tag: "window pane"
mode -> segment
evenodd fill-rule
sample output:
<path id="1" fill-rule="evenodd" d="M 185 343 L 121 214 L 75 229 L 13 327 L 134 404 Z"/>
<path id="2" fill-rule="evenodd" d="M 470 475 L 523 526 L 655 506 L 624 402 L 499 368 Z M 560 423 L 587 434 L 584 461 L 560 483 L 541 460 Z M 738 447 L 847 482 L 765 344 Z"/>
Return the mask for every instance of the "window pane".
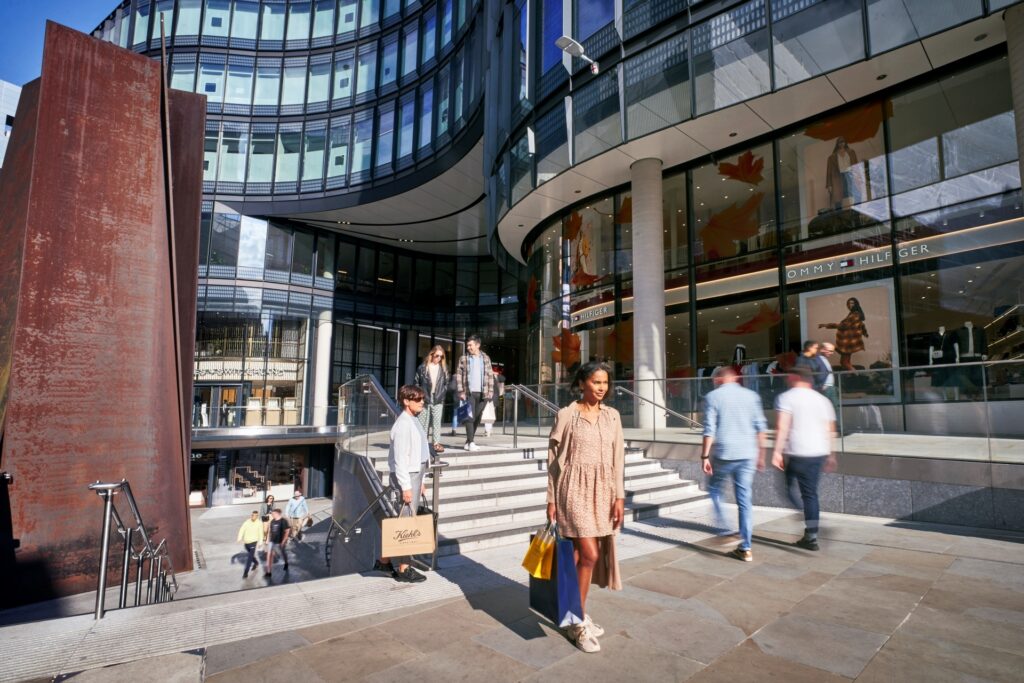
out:
<path id="1" fill-rule="evenodd" d="M 196 68 L 195 62 L 173 62 L 171 68 L 171 72 L 170 87 L 177 89 L 191 92 L 193 91 Z"/>
<path id="2" fill-rule="evenodd" d="M 540 0 L 543 4 L 541 19 L 540 35 L 541 41 L 541 74 L 546 73 L 562 63 L 562 52 L 554 43 L 563 34 L 562 27 L 562 0 Z"/>
<path id="3" fill-rule="evenodd" d="M 265 264 L 268 225 L 267 221 L 241 215 L 240 220 L 238 257 L 239 277 L 247 277 L 260 278 Z M 241 272 L 243 268 L 250 272 Z"/>
<path id="4" fill-rule="evenodd" d="M 174 0 L 159 0 L 156 4 L 156 12 L 154 18 L 154 23 L 153 40 L 158 42 L 160 38 L 161 26 L 161 20 L 163 20 L 164 31 L 166 32 L 166 38 L 170 41 L 173 24 L 173 18 Z"/>
<path id="5" fill-rule="evenodd" d="M 374 44 L 360 46 L 357 62 L 357 94 L 362 94 L 374 90 L 376 83 L 376 48 Z"/>
<path id="6" fill-rule="evenodd" d="M 876 54 L 913 41 L 982 15 L 982 0 L 868 0 L 868 18 L 870 41 L 872 53 Z"/>
<path id="7" fill-rule="evenodd" d="M 348 119 L 333 122 L 331 130 L 330 151 L 327 174 L 328 178 L 345 177 L 347 171 L 349 136 L 349 128 Z"/>
<path id="8" fill-rule="evenodd" d="M 280 131 L 278 135 L 277 155 L 275 177 L 275 183 L 288 182 L 293 182 L 298 179 L 299 157 L 301 146 L 301 131 Z"/>
<path id="9" fill-rule="evenodd" d="M 134 4 L 135 8 L 135 23 L 132 42 L 134 44 L 145 44 L 149 39 L 150 13 L 150 4 L 149 0 L 142 2 L 136 0 Z"/>
<path id="10" fill-rule="evenodd" d="M 694 63 L 694 74 L 696 90 L 696 114 L 703 114 L 767 92 L 769 87 L 767 19 L 763 0 L 755 0 L 723 13 L 695 27 L 691 33 L 691 52 Z"/>
<path id="11" fill-rule="evenodd" d="M 318 63 L 311 63 L 309 67 L 309 79 L 307 101 L 309 103 L 326 102 L 329 96 L 331 64 L 330 60 Z"/>
<path id="12" fill-rule="evenodd" d="M 401 103 L 400 114 L 399 145 L 399 158 L 406 158 L 412 155 L 414 147 L 415 103 L 415 98 L 410 98 L 405 100 Z"/>
<path id="13" fill-rule="evenodd" d="M 305 275 L 312 275 L 313 259 L 314 235 L 301 231 L 296 231 L 294 238 L 294 244 L 292 266 L 292 272 L 296 274 Z"/>
<path id="14" fill-rule="evenodd" d="M 384 86 L 395 82 L 398 70 L 398 46 L 397 35 L 394 40 L 385 39 L 382 50 L 381 63 L 381 72 L 380 85 Z"/>
<path id="15" fill-rule="evenodd" d="M 326 128 L 306 129 L 305 136 L 302 172 L 302 181 L 318 180 L 323 179 L 326 137 Z"/>
<path id="16" fill-rule="evenodd" d="M 416 71 L 417 65 L 417 56 L 418 34 L 417 30 L 415 26 L 404 29 L 403 50 L 403 62 L 402 75 L 405 76 Z"/>
<path id="17" fill-rule="evenodd" d="M 262 64 L 258 64 L 257 69 L 254 101 L 254 105 L 277 106 L 280 86 L 281 72 L 280 64 L 274 64 L 270 65 Z"/>
<path id="18" fill-rule="evenodd" d="M 614 17 L 614 0 L 575 0 L 576 10 L 577 40 L 582 42 L 613 21 Z"/>
<path id="19" fill-rule="evenodd" d="M 693 209 L 696 220 L 695 261 L 700 262 L 731 257 L 774 246 L 775 242 L 775 200 L 772 149 L 770 145 L 763 145 L 699 167 L 693 171 Z"/>
<path id="20" fill-rule="evenodd" d="M 228 64 L 226 102 L 231 104 L 250 105 L 252 94 L 253 65 L 250 63 L 246 64 Z"/>
<path id="21" fill-rule="evenodd" d="M 269 183 L 272 179 L 275 143 L 275 131 L 253 131 L 247 179 L 248 183 Z"/>
<path id="22" fill-rule="evenodd" d="M 304 101 L 307 70 L 306 65 L 303 61 L 299 63 L 286 63 L 284 70 L 284 75 L 281 99 L 281 105 L 302 104 Z"/>
<path id="23" fill-rule="evenodd" d="M 532 182 L 531 173 L 531 165 L 532 157 L 529 153 L 527 137 L 523 136 L 516 142 L 511 151 L 511 181 L 512 185 L 511 196 L 511 204 L 515 204 L 530 191 Z"/>
<path id="24" fill-rule="evenodd" d="M 569 167 L 569 156 L 567 140 L 567 128 L 565 106 L 557 106 L 537 120 L 536 138 L 537 148 L 537 185 L 542 184 L 564 170 Z"/>
<path id="25" fill-rule="evenodd" d="M 441 71 L 438 76 L 437 82 L 438 110 L 437 136 L 441 138 L 448 130 L 449 104 L 450 70 L 450 65 L 446 65 Z"/>
<path id="26" fill-rule="evenodd" d="M 178 5 L 178 13 L 176 29 L 176 36 L 197 36 L 199 32 L 201 13 L 201 0 L 179 0 Z"/>
<path id="27" fill-rule="evenodd" d="M 861 0 L 817 0 L 813 2 L 782 2 L 775 0 L 772 4 L 772 28 L 776 87 L 781 88 L 865 58 L 861 9 Z"/>
<path id="28" fill-rule="evenodd" d="M 225 64 L 222 62 L 211 62 L 207 61 L 200 64 L 200 71 L 197 86 L 197 91 L 201 94 L 205 94 L 208 102 L 220 102 L 223 96 L 225 71 Z"/>
<path id="29" fill-rule="evenodd" d="M 236 0 L 234 7 L 234 11 L 231 29 L 231 37 L 235 39 L 251 40 L 255 40 L 257 36 L 258 14 L 259 4 L 256 2 L 245 2 Z"/>
<path id="30" fill-rule="evenodd" d="M 326 235 L 320 234 L 317 239 L 316 263 L 315 274 L 317 278 L 322 278 L 333 281 L 335 274 L 335 239 L 334 235 Z M 317 286 L 323 286 L 320 282 Z M 326 286 L 332 286 L 330 282 Z"/>
<path id="31" fill-rule="evenodd" d="M 364 120 L 355 122 L 354 130 L 352 168 L 353 174 L 369 170 L 371 166 L 371 155 L 373 124 L 372 118 L 368 118 Z"/>
<path id="32" fill-rule="evenodd" d="M 292 231 L 278 225 L 271 223 L 268 230 L 268 234 L 265 267 L 270 270 L 286 273 L 290 270 L 292 246 Z"/>
<path id="33" fill-rule="evenodd" d="M 337 35 L 347 34 L 355 31 L 356 27 L 357 13 L 357 0 L 341 0 L 339 10 Z"/>
<path id="34" fill-rule="evenodd" d="M 310 17 L 311 7 L 309 2 L 292 2 L 289 7 L 287 30 L 287 40 L 291 41 L 296 40 L 300 41 L 304 40 L 308 40 L 310 31 Z"/>
<path id="35" fill-rule="evenodd" d="M 442 18 L 441 41 L 442 47 L 449 45 L 452 40 L 452 0 L 442 0 L 441 4 L 442 8 Z"/>
<path id="36" fill-rule="evenodd" d="M 616 68 L 604 72 L 574 93 L 573 99 L 576 164 L 621 143 L 618 92 L 618 84 Z"/>
<path id="37" fill-rule="evenodd" d="M 335 10 L 336 0 L 317 0 L 315 7 L 315 12 L 313 24 L 313 38 L 325 37 L 334 35 L 335 19 Z"/>
<path id="38" fill-rule="evenodd" d="M 383 14 L 384 12 L 384 19 L 386 20 L 396 15 L 400 12 L 401 6 L 400 0 L 385 0 Z"/>
<path id="39" fill-rule="evenodd" d="M 281 41 L 284 37 L 285 16 L 286 6 L 283 4 L 263 4 L 262 9 L 262 17 L 260 38 L 264 41 Z"/>
<path id="40" fill-rule="evenodd" d="M 219 131 L 215 122 L 212 127 L 208 127 L 205 133 L 204 142 L 204 166 L 203 181 L 216 181 Z"/>
<path id="41" fill-rule="evenodd" d="M 689 69 L 685 32 L 663 42 L 626 62 L 625 77 L 628 136 L 633 139 L 688 119 L 691 114 Z"/>
<path id="42" fill-rule="evenodd" d="M 228 33 L 230 16 L 230 5 L 229 0 L 206 0 L 206 5 L 203 32 L 203 36 L 223 37 L 227 37 Z"/>
<path id="43" fill-rule="evenodd" d="M 378 116 L 378 123 L 376 163 L 378 167 L 390 164 L 392 160 L 392 156 L 394 129 L 394 121 L 395 113 L 393 108 L 382 109 Z"/>
<path id="44" fill-rule="evenodd" d="M 361 4 L 360 23 L 360 28 L 366 28 L 374 24 L 378 21 L 379 9 L 379 0 L 362 0 Z"/>
<path id="45" fill-rule="evenodd" d="M 420 94 L 421 101 L 420 110 L 419 139 L 419 149 L 431 145 L 432 139 L 433 88 L 430 84 L 421 87 Z"/>
<path id="46" fill-rule="evenodd" d="M 436 36 L 436 10 L 433 5 L 424 15 L 422 25 L 422 52 L 421 65 L 434 58 L 435 54 Z"/>
<path id="47" fill-rule="evenodd" d="M 239 222 L 241 217 L 237 214 L 229 214 L 215 213 L 213 219 L 210 252 L 210 265 L 236 266 L 237 261 L 240 235 Z"/>
<path id="48" fill-rule="evenodd" d="M 247 152 L 248 138 L 248 130 L 229 130 L 226 123 L 221 142 L 221 154 L 218 180 L 222 182 L 245 182 L 245 164 Z"/>
<path id="49" fill-rule="evenodd" d="M 343 100 L 351 97 L 352 93 L 352 73 L 354 59 L 350 52 L 345 54 L 339 53 L 335 55 L 334 78 L 334 100 Z"/>
<path id="50" fill-rule="evenodd" d="M 686 173 L 682 173 L 667 177 L 663 181 L 664 260 L 667 282 L 676 277 L 671 271 L 687 268 L 688 262 L 688 224 L 686 196 Z M 672 283 L 673 287 L 682 283 Z"/>

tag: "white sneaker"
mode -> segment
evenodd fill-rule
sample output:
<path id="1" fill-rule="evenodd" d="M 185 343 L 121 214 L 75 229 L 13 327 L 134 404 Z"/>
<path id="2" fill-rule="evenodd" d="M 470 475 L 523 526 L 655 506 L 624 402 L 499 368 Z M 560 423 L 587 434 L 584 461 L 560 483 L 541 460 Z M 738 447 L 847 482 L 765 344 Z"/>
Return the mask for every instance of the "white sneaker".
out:
<path id="1" fill-rule="evenodd" d="M 589 614 L 584 617 L 584 623 L 589 629 L 591 633 L 595 638 L 599 638 L 605 634 L 605 630 L 599 625 L 593 622 Z"/>
<path id="2" fill-rule="evenodd" d="M 587 623 L 572 625 L 567 629 L 571 640 L 575 644 L 577 648 L 586 653 L 595 653 L 600 651 L 600 644 Z"/>
<path id="3" fill-rule="evenodd" d="M 471 442 L 466 445 L 465 450 L 470 451 L 476 451 L 480 450 L 480 448 L 475 442 Z"/>

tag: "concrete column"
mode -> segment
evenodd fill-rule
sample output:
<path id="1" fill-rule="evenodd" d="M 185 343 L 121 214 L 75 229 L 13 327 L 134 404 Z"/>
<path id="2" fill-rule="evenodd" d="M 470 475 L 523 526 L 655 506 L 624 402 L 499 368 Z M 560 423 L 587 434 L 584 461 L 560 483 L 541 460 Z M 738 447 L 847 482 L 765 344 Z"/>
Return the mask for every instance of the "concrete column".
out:
<path id="1" fill-rule="evenodd" d="M 666 372 L 664 258 L 662 160 L 649 158 L 636 161 L 631 167 L 632 213 L 633 290 L 634 296 L 633 326 L 634 330 L 634 374 L 638 394 L 661 406 L 665 406 L 664 378 Z M 644 428 L 664 428 L 665 414 L 642 400 L 636 407 L 637 426 Z"/>
<path id="2" fill-rule="evenodd" d="M 327 422 L 328 408 L 337 398 L 330 396 L 332 339 L 333 325 L 333 312 L 329 310 L 323 310 L 314 323 L 316 327 L 315 336 L 315 357 L 312 375 L 313 387 L 313 408 L 312 413 L 314 426 L 325 426 Z"/>
<path id="3" fill-rule="evenodd" d="M 1021 170 L 1021 177 L 1024 178 L 1024 5 L 1018 4 L 1008 8 L 1004 14 L 1005 27 L 1007 39 L 1009 68 L 1010 72 L 1010 83 L 1016 128 L 1016 140 L 1018 152 L 1018 160 Z"/>

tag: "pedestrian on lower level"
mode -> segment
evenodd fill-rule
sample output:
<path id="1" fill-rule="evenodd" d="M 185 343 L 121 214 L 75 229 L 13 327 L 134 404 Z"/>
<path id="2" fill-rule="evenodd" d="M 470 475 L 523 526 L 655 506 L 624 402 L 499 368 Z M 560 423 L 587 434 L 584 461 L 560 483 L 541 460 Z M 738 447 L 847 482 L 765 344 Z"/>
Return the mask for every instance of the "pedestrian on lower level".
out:
<path id="1" fill-rule="evenodd" d="M 831 402 L 824 396 L 812 388 L 813 376 L 807 368 L 795 367 L 788 376 L 791 389 L 777 396 L 775 407 L 777 415 L 776 439 L 772 459 L 772 465 L 785 472 L 787 493 L 795 506 L 803 511 L 805 522 L 804 536 L 795 544 L 809 550 L 818 551 L 819 510 L 818 487 L 822 470 L 834 472 L 836 461 L 833 449 L 836 415 Z M 794 485 L 799 488 L 799 497 L 795 494 Z"/>
<path id="2" fill-rule="evenodd" d="M 287 556 L 285 550 L 291 531 L 287 520 L 283 518 L 280 508 L 273 508 L 268 528 L 266 562 L 264 576 L 271 576 L 275 552 L 279 553 L 284 563 L 284 569 L 287 573 L 289 569 Z"/>
<path id="3" fill-rule="evenodd" d="M 427 469 L 430 456 L 427 435 L 417 416 L 425 406 L 425 393 L 421 387 L 414 385 L 405 385 L 400 388 L 398 397 L 402 410 L 390 432 L 389 462 L 391 491 L 393 497 L 388 499 L 391 515 L 396 516 L 401 514 L 405 506 L 410 506 L 415 515 L 426 489 L 422 478 Z M 426 577 L 411 566 L 409 557 L 395 558 L 381 557 L 375 562 L 374 569 L 388 573 L 398 582 L 415 583 L 425 581 Z M 400 563 L 396 569 L 394 562 Z"/>
<path id="4" fill-rule="evenodd" d="M 286 507 L 285 515 L 288 519 L 290 528 L 290 537 L 297 541 L 301 540 L 306 521 L 309 517 L 309 509 L 308 504 L 302 493 L 302 489 L 296 488 L 293 493 L 293 497 L 289 501 Z"/>
<path id="5" fill-rule="evenodd" d="M 488 355 L 481 350 L 481 338 L 475 334 L 469 336 L 466 342 L 466 353 L 460 357 L 455 375 L 459 401 L 468 401 L 472 410 L 472 419 L 465 422 L 467 439 L 464 449 L 468 451 L 480 450 L 475 441 L 476 431 L 481 422 L 484 405 L 494 399 L 494 375 L 491 361 Z"/>
<path id="6" fill-rule="evenodd" d="M 239 529 L 237 536 L 237 542 L 243 543 L 247 556 L 245 567 L 243 574 L 243 579 L 248 577 L 250 568 L 254 569 L 258 568 L 258 561 L 256 558 L 256 550 L 257 544 L 263 539 L 263 525 L 260 519 L 258 509 L 251 512 L 250 518 L 244 521 Z"/>
<path id="7" fill-rule="evenodd" d="M 550 521 L 555 522 L 561 535 L 572 541 L 575 547 L 583 622 L 569 627 L 567 635 L 582 652 L 591 653 L 601 650 L 598 639 L 604 632 L 585 611 L 591 582 L 616 591 L 622 588 L 615 553 L 615 536 L 624 519 L 624 438 L 619 412 L 602 403 L 609 388 L 610 368 L 602 362 L 590 361 L 576 372 L 573 388 L 581 393 L 581 398 L 559 411 L 549 439 L 548 460 L 547 514 Z"/>
<path id="8" fill-rule="evenodd" d="M 263 525 L 263 537 L 260 542 L 266 543 L 267 535 L 272 515 L 271 514 L 275 506 L 275 498 L 272 494 L 268 494 L 260 509 L 260 515 Z"/>
<path id="9" fill-rule="evenodd" d="M 710 476 L 709 491 L 713 503 L 717 526 L 722 534 L 728 531 L 722 508 L 722 495 L 728 479 L 732 478 L 738 510 L 740 543 L 731 554 L 742 561 L 752 561 L 752 548 L 751 492 L 755 469 L 764 470 L 767 426 L 760 397 L 757 393 L 740 385 L 737 373 L 730 365 L 716 368 L 712 375 L 716 388 L 705 396 L 705 403 L 702 462 L 703 471 Z"/>

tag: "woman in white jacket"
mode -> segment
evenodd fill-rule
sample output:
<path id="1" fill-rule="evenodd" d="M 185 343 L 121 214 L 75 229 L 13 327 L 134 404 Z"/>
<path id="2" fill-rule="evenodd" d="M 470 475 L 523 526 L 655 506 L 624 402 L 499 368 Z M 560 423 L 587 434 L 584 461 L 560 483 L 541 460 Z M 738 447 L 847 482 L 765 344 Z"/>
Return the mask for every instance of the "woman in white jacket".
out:
<path id="1" fill-rule="evenodd" d="M 398 515 L 405 504 L 411 505 L 415 515 L 421 496 L 425 494 L 423 479 L 429 458 L 428 440 L 423 425 L 416 417 L 424 408 L 425 395 L 423 389 L 414 385 L 405 385 L 400 388 L 398 396 L 402 411 L 390 431 L 389 463 L 391 491 L 395 495 L 392 503 Z M 374 566 L 376 570 L 390 573 L 396 581 L 412 583 L 425 581 L 426 577 L 408 565 L 408 558 L 395 558 L 400 564 L 396 570 L 389 558 L 381 557 Z"/>

